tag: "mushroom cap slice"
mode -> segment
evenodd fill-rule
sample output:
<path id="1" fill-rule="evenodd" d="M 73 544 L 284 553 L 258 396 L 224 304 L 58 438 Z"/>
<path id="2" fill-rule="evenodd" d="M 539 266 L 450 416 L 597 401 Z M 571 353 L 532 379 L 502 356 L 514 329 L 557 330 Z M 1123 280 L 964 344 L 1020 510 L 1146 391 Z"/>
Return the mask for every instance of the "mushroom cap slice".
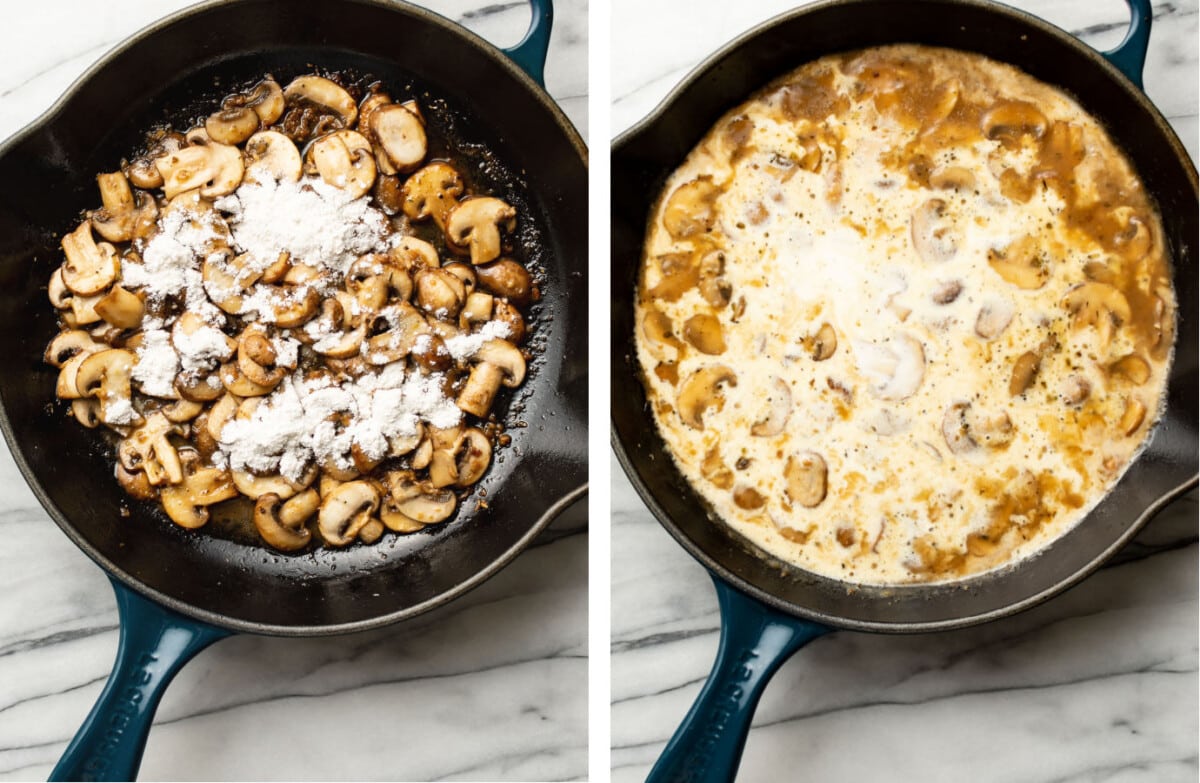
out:
<path id="1" fill-rule="evenodd" d="M 717 364 L 705 366 L 698 369 L 681 383 L 676 405 L 681 420 L 688 426 L 694 429 L 703 429 L 703 414 L 709 407 L 720 406 L 723 402 L 719 385 L 726 383 L 732 386 L 737 386 L 737 375 L 729 366 Z"/>
<path id="2" fill-rule="evenodd" d="M 702 176 L 679 186 L 669 195 L 663 208 L 662 219 L 663 226 L 674 239 L 682 239 L 703 233 L 710 228 L 715 220 L 715 202 L 721 191 L 708 176 Z"/>
<path id="3" fill-rule="evenodd" d="M 1000 101 L 981 117 L 981 129 L 986 137 L 993 140 L 1014 141 L 1019 140 L 1021 136 L 1028 135 L 1039 140 L 1046 131 L 1048 122 L 1044 114 L 1031 103 L 1014 100 Z"/>
<path id="4" fill-rule="evenodd" d="M 368 193 L 376 178 L 377 170 L 370 144 L 362 135 L 354 131 L 340 130 L 317 139 L 310 146 L 307 153 L 308 160 L 326 183 L 345 191 L 353 198 L 359 198 Z"/>
<path id="5" fill-rule="evenodd" d="M 1073 315 L 1073 322 L 1076 327 L 1091 326 L 1096 327 L 1106 338 L 1111 336 L 1112 330 L 1130 322 L 1132 313 L 1125 295 L 1118 289 L 1108 284 L 1096 282 L 1084 282 L 1071 287 L 1063 296 L 1062 305 Z"/>
<path id="6" fill-rule="evenodd" d="M 402 188 L 402 210 L 411 220 L 418 221 L 432 218 L 437 225 L 444 230 L 448 216 L 464 192 L 464 183 L 456 169 L 448 163 L 437 161 L 428 164 L 409 176 Z"/>
<path id="7" fill-rule="evenodd" d="M 503 371 L 503 385 L 509 388 L 519 387 L 525 378 L 526 364 L 524 358 L 519 349 L 514 345 L 506 340 L 498 339 L 491 339 L 484 342 L 474 354 L 473 361 L 486 363 L 499 368 Z"/>
<path id="8" fill-rule="evenodd" d="M 62 280 L 66 287 L 78 296 L 91 296 L 106 290 L 116 279 L 120 270 L 120 262 L 114 246 L 104 242 L 97 244 L 92 235 L 92 225 L 90 220 L 85 220 L 72 232 L 64 236 L 61 243 L 66 259 L 61 268 Z"/>
<path id="9" fill-rule="evenodd" d="M 125 173 L 118 171 L 98 175 L 97 179 L 104 207 L 89 214 L 94 230 L 110 242 L 124 242 L 136 237 L 146 237 L 154 227 L 158 214 L 157 204 L 147 193 L 140 191 L 135 194 L 131 189 Z"/>
<path id="10" fill-rule="evenodd" d="M 244 174 L 244 166 L 241 151 L 235 146 L 210 141 L 203 144 L 185 147 L 155 159 L 155 165 L 164 179 L 163 191 L 166 198 L 171 199 L 184 192 L 198 188 L 200 196 L 210 199 L 232 193 L 241 182 Z"/>
<path id="11" fill-rule="evenodd" d="M 231 470 L 232 482 L 240 493 L 255 500 L 266 494 L 273 494 L 282 499 L 290 498 L 298 492 L 300 488 L 294 483 L 280 475 L 266 476 L 257 476 L 243 470 Z"/>
<path id="12" fill-rule="evenodd" d="M 466 298 L 465 288 L 460 278 L 443 268 L 425 268 L 417 271 L 414 276 L 417 302 L 423 310 L 437 317 L 452 318 L 458 314 Z"/>
<path id="13" fill-rule="evenodd" d="M 777 376 L 771 376 L 768 386 L 766 413 L 751 428 L 751 435 L 758 437 L 770 437 L 778 435 L 782 432 L 790 416 L 792 405 L 792 396 L 791 391 L 787 383 Z"/>
<path id="14" fill-rule="evenodd" d="M 175 523 L 185 528 L 194 529 L 205 525 L 209 518 L 207 506 L 236 497 L 237 491 L 226 471 L 213 467 L 202 467 L 199 455 L 195 451 L 187 450 L 178 455 L 183 471 L 182 481 L 164 487 L 160 492 L 160 499 L 167 514 Z"/>
<path id="15" fill-rule="evenodd" d="M 388 495 L 384 513 L 394 512 L 421 525 L 434 524 L 448 519 L 455 511 L 457 504 L 457 499 L 453 491 L 446 489 L 437 489 L 431 486 L 429 482 L 418 482 L 410 471 L 399 471 L 388 476 Z M 393 518 L 393 522 L 403 522 L 402 519 Z"/>
<path id="16" fill-rule="evenodd" d="M 303 162 L 299 151 L 290 138 L 276 131 L 267 130 L 256 133 L 249 137 L 245 146 L 246 161 L 245 181 L 250 182 L 262 182 L 268 179 L 284 182 L 298 182 L 302 174 Z"/>
<path id="17" fill-rule="evenodd" d="M 1005 331 L 1012 321 L 1016 313 L 1016 309 L 1009 300 L 991 300 L 982 306 L 976 320 L 974 329 L 978 336 L 987 340 L 992 340 L 997 338 Z"/>
<path id="18" fill-rule="evenodd" d="M 376 109 L 371 113 L 368 124 L 374 138 L 398 171 L 408 170 L 416 166 L 425 158 L 427 151 L 427 141 L 423 123 L 415 113 L 400 105 L 388 105 Z"/>
<path id="19" fill-rule="evenodd" d="M 478 482 L 490 465 L 492 454 L 491 443 L 483 432 L 477 428 L 468 428 L 463 433 L 456 447 L 456 461 L 457 475 L 456 486 L 463 487 L 470 486 Z"/>
<path id="20" fill-rule="evenodd" d="M 101 407 L 101 420 L 108 424 L 128 424 L 135 420 L 136 415 L 131 406 L 131 384 L 132 370 L 136 362 L 136 357 L 131 351 L 120 349 L 110 349 L 91 354 L 81 361 L 76 372 L 76 388 L 81 397 L 97 397 Z"/>
<path id="21" fill-rule="evenodd" d="M 224 144 L 233 145 L 240 144 L 252 136 L 260 128 L 260 117 L 253 109 L 243 106 L 233 106 L 223 109 L 209 116 L 205 121 L 204 127 L 207 134 L 213 141 Z"/>
<path id="22" fill-rule="evenodd" d="M 517 212 L 514 208 L 502 200 L 494 197 L 473 197 L 460 202 L 449 214 L 445 229 L 448 242 L 457 249 L 468 248 L 472 265 L 481 265 L 498 258 L 501 252 L 501 230 L 508 232 L 514 230 Z"/>
<path id="23" fill-rule="evenodd" d="M 825 499 L 827 492 L 827 464 L 821 455 L 812 451 L 804 451 L 788 457 L 784 470 L 785 485 L 785 493 L 791 501 L 808 508 L 816 507 Z"/>
<path id="24" fill-rule="evenodd" d="M 104 344 L 96 342 L 88 332 L 78 329 L 70 329 L 62 331 L 51 340 L 44 353 L 44 361 L 61 369 L 68 360 L 81 354 L 90 354 L 107 348 Z"/>
<path id="25" fill-rule="evenodd" d="M 266 493 L 258 497 L 254 505 L 253 520 L 256 528 L 261 536 L 270 546 L 281 551 L 296 551 L 307 546 L 311 539 L 311 532 L 303 525 L 304 519 L 298 514 L 291 515 L 285 520 L 280 508 L 283 503 L 279 495 L 272 493 Z M 310 496 L 314 505 L 309 516 L 316 511 L 319 497 L 315 490 L 307 490 L 304 494 L 306 503 Z M 299 495 L 288 501 L 289 504 L 301 498 Z"/>
<path id="26" fill-rule="evenodd" d="M 476 278 L 480 286 L 496 296 L 503 297 L 519 307 L 523 307 L 533 302 L 533 277 L 526 268 L 511 258 L 503 258 L 475 268 Z"/>
<path id="27" fill-rule="evenodd" d="M 357 118 L 358 108 L 352 96 L 343 88 L 329 79 L 312 74 L 295 78 L 283 91 L 284 98 L 290 101 L 303 100 L 325 107 L 339 115 L 345 128 L 350 127 Z"/>
<path id="28" fill-rule="evenodd" d="M 911 237 L 914 249 L 919 257 L 927 263 L 944 263 L 956 255 L 959 243 L 957 229 L 947 209 L 947 203 L 941 199 L 931 199 L 926 201 L 914 211 L 911 217 Z"/>
<path id="29" fill-rule="evenodd" d="M 853 340 L 854 357 L 858 369 L 871 383 L 871 392 L 879 399 L 897 401 L 909 397 L 919 389 L 924 377 L 926 362 L 922 343 L 907 333 L 900 333 L 881 344 Z"/>
<path id="30" fill-rule="evenodd" d="M 380 504 L 380 496 L 374 485 L 366 481 L 350 481 L 340 485 L 324 497 L 318 515 L 318 528 L 327 545 L 338 547 L 348 545 L 356 538 L 359 532 L 369 521 Z"/>

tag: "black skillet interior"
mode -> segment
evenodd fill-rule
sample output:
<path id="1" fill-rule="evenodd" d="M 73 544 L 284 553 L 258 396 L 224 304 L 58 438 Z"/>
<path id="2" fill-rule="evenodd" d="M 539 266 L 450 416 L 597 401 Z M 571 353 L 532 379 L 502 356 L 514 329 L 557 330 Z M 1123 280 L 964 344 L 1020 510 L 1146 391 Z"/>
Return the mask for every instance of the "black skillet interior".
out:
<path id="1" fill-rule="evenodd" d="M 961 626 L 1014 612 L 1078 581 L 1124 543 L 1155 510 L 1195 480 L 1197 468 L 1197 189 L 1195 168 L 1169 127 L 1140 92 L 1123 80 L 1098 54 L 1057 28 L 1003 6 L 958 0 L 823 2 L 769 22 L 714 56 L 649 119 L 616 142 L 612 160 L 612 390 L 614 447 L 633 484 L 657 518 L 701 562 L 738 588 L 785 612 L 839 626 L 880 631 L 912 631 Z M 902 41 L 970 50 L 1016 65 L 1040 79 L 1064 88 L 1104 123 L 1129 156 L 1160 207 L 1174 265 L 1179 317 L 1176 358 L 1170 381 L 1168 407 L 1145 452 L 1102 503 L 1083 522 L 1036 557 L 996 573 L 951 584 L 884 589 L 859 587 L 819 577 L 761 555 L 709 516 L 709 509 L 677 471 L 652 421 L 633 350 L 633 296 L 647 216 L 664 180 L 721 115 L 772 79 L 825 54 Z"/>
<path id="2" fill-rule="evenodd" d="M 20 467 L 55 520 L 82 549 L 132 587 L 187 615 L 239 630 L 282 634 L 331 633 L 383 624 L 430 608 L 477 583 L 510 559 L 586 481 L 586 161 L 582 142 L 548 97 L 500 54 L 448 22 L 419 9 L 352 0 L 312 3 L 254 0 L 208 6 L 125 47 L 66 100 L 42 126 L 18 139 L 0 158 L 0 176 L 7 185 L 0 194 L 0 352 L 10 362 L 0 381 L 7 437 Z M 288 557 L 232 540 L 184 531 L 147 505 L 129 503 L 113 479 L 110 450 L 96 433 L 84 431 L 53 401 L 55 373 L 39 357 L 57 327 L 46 297 L 46 280 L 61 258 L 57 239 L 76 224 L 81 210 L 99 206 L 94 177 L 137 149 L 151 125 L 206 115 L 230 89 L 272 73 L 282 82 L 314 67 L 371 76 L 384 81 L 395 98 L 415 96 L 427 111 L 431 139 L 448 139 L 475 168 L 468 173 L 520 207 L 522 231 L 537 247 L 526 260 L 543 275 L 543 299 L 536 309 L 541 355 L 508 406 L 513 446 L 500 452 L 482 483 L 488 506 L 478 509 L 479 491 L 465 501 L 453 521 L 410 536 L 388 536 L 377 545 Z"/>

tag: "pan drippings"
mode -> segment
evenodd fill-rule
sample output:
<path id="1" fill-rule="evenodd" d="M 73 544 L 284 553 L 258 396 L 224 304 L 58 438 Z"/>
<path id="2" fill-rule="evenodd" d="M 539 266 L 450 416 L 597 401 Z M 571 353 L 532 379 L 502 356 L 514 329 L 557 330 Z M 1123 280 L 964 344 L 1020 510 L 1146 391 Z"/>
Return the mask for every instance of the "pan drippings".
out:
<path id="1" fill-rule="evenodd" d="M 822 575 L 868 585 L 948 580 L 1002 566 L 1034 553 L 1073 527 L 1119 478 L 1150 432 L 1161 404 L 1172 351 L 1175 302 L 1160 219 L 1130 165 L 1099 124 L 1063 93 L 1009 66 L 960 52 L 901 44 L 820 59 L 778 80 L 721 119 L 668 181 L 650 219 L 638 292 L 636 345 L 656 421 L 682 472 L 725 522 L 768 553 Z"/>

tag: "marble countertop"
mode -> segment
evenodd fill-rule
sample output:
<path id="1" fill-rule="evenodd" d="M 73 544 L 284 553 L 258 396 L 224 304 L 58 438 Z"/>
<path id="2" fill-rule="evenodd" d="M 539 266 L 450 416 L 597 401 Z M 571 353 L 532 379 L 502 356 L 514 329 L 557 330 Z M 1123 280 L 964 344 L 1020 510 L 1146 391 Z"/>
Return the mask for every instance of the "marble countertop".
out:
<path id="1" fill-rule="evenodd" d="M 1104 781 L 1193 782 L 1197 779 L 1197 497 L 1194 490 L 1161 513 L 1111 564 L 1079 586 L 1034 610 L 991 624 L 954 632 L 902 637 L 838 632 L 807 645 L 775 675 L 758 708 L 738 780 L 879 783 L 910 780 L 1021 783 Z M 711 667 L 717 644 L 718 612 L 708 575 L 652 518 L 613 459 L 612 469 L 612 781 L 641 781 L 693 701 Z M 796 5 L 788 0 L 730 3 L 717 0 L 618 1 L 613 4 L 612 127 L 617 134 L 649 112 L 695 65 L 738 33 Z M 1149 95 L 1172 124 L 1195 159 L 1197 152 L 1197 2 L 1157 3 L 1145 80 Z M 1128 14 L 1120 0 L 1020 0 L 1008 3 L 1031 10 L 1101 49 L 1114 46 L 1123 35 Z"/>
<path id="2" fill-rule="evenodd" d="M 141 770 L 141 779 L 259 779 L 566 780 L 587 778 L 587 519 L 579 504 L 561 518 L 510 566 L 478 589 L 434 612 L 387 629 L 337 638 L 285 639 L 241 636 L 225 640 L 200 654 L 170 686 L 159 710 Z M 95 700 L 113 663 L 117 640 L 115 603 L 105 576 L 51 522 L 21 478 L 6 448 L 0 443 L 0 528 L 8 545 L 0 551 L 0 779 L 44 779 Z M 9 136 L 42 113 L 83 70 L 126 36 L 188 3 L 177 0 L 111 0 L 105 3 L 41 0 L 9 12 L 0 31 L 0 139 Z M 580 130 L 587 131 L 587 10 L 585 0 L 558 0 L 547 74 L 549 90 Z M 488 4 L 479 0 L 428 0 L 424 4 L 502 46 L 518 41 L 529 21 L 525 3 Z"/>

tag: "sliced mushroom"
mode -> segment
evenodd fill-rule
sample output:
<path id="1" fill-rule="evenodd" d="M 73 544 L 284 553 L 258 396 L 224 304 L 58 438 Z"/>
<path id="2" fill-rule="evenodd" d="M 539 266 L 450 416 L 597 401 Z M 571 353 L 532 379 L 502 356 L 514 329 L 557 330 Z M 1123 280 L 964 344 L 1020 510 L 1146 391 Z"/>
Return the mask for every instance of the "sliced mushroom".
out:
<path id="1" fill-rule="evenodd" d="M 99 402 L 95 399 L 88 398 L 84 399 L 76 399 L 72 400 L 71 408 L 72 414 L 77 421 L 83 426 L 90 429 L 97 427 L 101 423 Z"/>
<path id="2" fill-rule="evenodd" d="M 732 369 L 724 365 L 708 365 L 698 369 L 682 382 L 676 402 L 676 407 L 681 420 L 688 426 L 694 429 L 703 429 L 703 414 L 709 407 L 721 408 L 724 399 L 720 391 L 721 384 L 737 385 L 737 376 Z"/>
<path id="3" fill-rule="evenodd" d="M 985 136 L 991 140 L 1015 141 L 1027 135 L 1039 140 L 1044 134 L 1048 124 L 1046 117 L 1032 104 L 1024 101 L 1008 100 L 999 102 L 981 117 L 981 127 Z"/>
<path id="4" fill-rule="evenodd" d="M 212 140 L 223 144 L 234 145 L 244 142 L 258 131 L 260 126 L 260 117 L 253 109 L 243 106 L 229 106 L 209 116 L 204 123 L 205 131 Z"/>
<path id="5" fill-rule="evenodd" d="M 1036 290 L 1045 285 L 1051 273 L 1051 261 L 1049 256 L 1037 241 L 1029 237 L 1025 237 L 1000 250 L 993 249 L 988 251 L 988 263 L 991 268 L 1006 281 L 1024 290 Z"/>
<path id="6" fill-rule="evenodd" d="M 387 105 L 372 111 L 369 120 L 369 126 L 375 139 L 397 171 L 407 171 L 419 164 L 425 157 L 427 150 L 426 136 L 423 123 L 418 115 L 401 105 Z"/>
<path id="7" fill-rule="evenodd" d="M 1038 371 L 1041 358 L 1037 352 L 1031 351 L 1025 351 L 1014 363 L 1009 385 L 1010 396 L 1022 395 L 1031 385 Z"/>
<path id="8" fill-rule="evenodd" d="M 120 270 L 120 263 L 115 248 L 106 242 L 96 243 L 92 235 L 90 221 L 84 220 L 76 230 L 64 236 L 61 243 L 66 259 L 61 267 L 62 283 L 75 294 L 81 296 L 91 296 L 106 290 L 116 279 Z"/>
<path id="9" fill-rule="evenodd" d="M 63 330 L 51 340 L 44 353 L 44 360 L 55 367 L 62 368 L 67 361 L 74 357 L 81 355 L 88 355 L 107 348 L 103 343 L 98 343 L 85 331 L 77 329 Z"/>
<path id="10" fill-rule="evenodd" d="M 127 469 L 118 461 L 115 466 L 114 471 L 118 483 L 127 494 L 139 500 L 151 500 L 157 496 L 157 490 L 150 483 L 144 471 L 132 471 Z"/>
<path id="11" fill-rule="evenodd" d="M 792 502 L 808 508 L 816 507 L 824 500 L 827 494 L 828 470 L 826 462 L 820 454 L 812 451 L 803 451 L 788 457 L 784 470 L 785 486 L 785 493 Z"/>
<path id="12" fill-rule="evenodd" d="M 924 377 L 926 362 L 922 343 L 907 333 L 901 333 L 880 344 L 854 341 L 853 350 L 858 369 L 871 383 L 871 393 L 878 398 L 890 401 L 897 401 L 909 397 L 919 389 Z"/>
<path id="13" fill-rule="evenodd" d="M 121 329 L 133 329 L 141 323 L 144 313 L 144 306 L 142 298 L 118 285 L 113 285 L 105 295 L 95 303 L 94 308 L 96 313 L 108 323 Z"/>
<path id="14" fill-rule="evenodd" d="M 525 267 L 510 258 L 503 258 L 475 268 L 479 285 L 496 296 L 504 298 L 521 308 L 528 305 L 533 301 L 533 278 Z"/>
<path id="15" fill-rule="evenodd" d="M 462 487 L 468 487 L 478 482 L 486 471 L 490 464 L 492 455 L 491 443 L 481 430 L 474 428 L 468 428 L 463 433 L 456 448 L 457 486 Z"/>
<path id="16" fill-rule="evenodd" d="M 444 232 L 449 214 L 457 204 L 464 191 L 464 183 L 457 171 L 448 163 L 438 161 L 429 163 L 407 178 L 402 189 L 403 202 L 402 207 L 404 214 L 414 221 L 419 221 L 431 218 Z"/>
<path id="17" fill-rule="evenodd" d="M 160 188 L 163 184 L 162 176 L 154 164 L 156 158 L 185 146 L 186 140 L 182 133 L 174 132 L 168 132 L 163 134 L 151 147 L 145 155 L 139 157 L 122 169 L 135 187 L 146 189 Z"/>
<path id="18" fill-rule="evenodd" d="M 501 255 L 501 233 L 514 231 L 517 213 L 513 207 L 500 199 L 492 197 L 472 197 L 458 203 L 448 215 L 445 230 L 448 243 L 456 249 L 468 248 L 472 264 L 478 265 L 488 263 Z"/>
<path id="19" fill-rule="evenodd" d="M 379 516 L 392 529 L 400 530 L 400 526 L 392 527 L 398 523 L 402 523 L 403 518 L 421 525 L 435 524 L 446 520 L 453 514 L 457 506 L 457 499 L 453 491 L 446 489 L 437 490 L 425 482 L 419 482 L 398 491 L 394 490 L 385 505 L 385 511 Z M 391 524 L 384 518 L 385 512 L 392 518 Z"/>
<path id="20" fill-rule="evenodd" d="M 963 286 L 961 282 L 957 280 L 951 280 L 947 281 L 939 282 L 932 292 L 931 299 L 935 304 L 944 305 L 950 304 L 956 300 L 963 290 Z"/>
<path id="21" fill-rule="evenodd" d="M 460 409 L 482 418 L 486 417 L 491 408 L 495 395 L 501 385 L 513 389 L 523 383 L 526 367 L 524 358 L 517 347 L 506 340 L 492 339 L 485 341 L 471 358 L 473 365 L 471 372 L 456 402 Z"/>
<path id="22" fill-rule="evenodd" d="M 494 307 L 494 298 L 491 294 L 475 291 L 468 294 L 460 312 L 460 327 L 466 329 L 473 325 L 484 323 L 491 320 Z"/>
<path id="23" fill-rule="evenodd" d="M 315 352 L 327 357 L 337 359 L 349 358 L 359 352 L 366 335 L 366 324 L 325 337 L 311 345 Z"/>
<path id="24" fill-rule="evenodd" d="M 356 538 L 360 531 L 370 520 L 372 514 L 379 508 L 380 496 L 375 487 L 367 481 L 349 481 L 339 486 L 323 498 L 318 515 L 318 528 L 326 544 L 335 547 L 346 546 Z"/>
<path id="25" fill-rule="evenodd" d="M 1137 385 L 1144 385 L 1151 378 L 1151 368 L 1148 362 L 1137 354 L 1127 354 L 1109 365 L 1108 370 L 1110 375 L 1123 378 Z"/>
<path id="26" fill-rule="evenodd" d="M 919 257 L 927 263 L 944 263 L 956 255 L 959 244 L 958 230 L 944 200 L 940 199 L 931 199 L 926 201 L 913 212 L 911 218 L 911 237 L 914 249 Z"/>
<path id="27" fill-rule="evenodd" d="M 714 444 L 706 453 L 701 465 L 701 476 L 721 489 L 730 490 L 734 483 L 734 475 L 721 458 L 718 444 Z"/>
<path id="28" fill-rule="evenodd" d="M 181 482 L 172 484 L 160 490 L 160 498 L 165 512 L 176 524 L 193 530 L 206 524 L 209 518 L 208 506 L 236 497 L 238 493 L 227 472 L 215 467 L 202 467 L 199 455 L 194 451 L 188 450 L 179 454 L 183 474 Z"/>
<path id="29" fill-rule="evenodd" d="M 1065 403 L 1072 406 L 1079 405 L 1087 399 L 1091 391 L 1091 384 L 1087 379 L 1080 375 L 1076 374 L 1072 374 L 1063 381 L 1060 392 L 1060 396 Z"/>
<path id="30" fill-rule="evenodd" d="M 945 440 L 951 451 L 956 454 L 964 454 L 981 447 L 1000 449 L 1007 447 L 1011 443 L 1014 434 L 1011 420 L 1006 412 L 988 413 L 967 402 L 959 402 L 948 407 L 944 415 L 941 429 Z"/>
<path id="31" fill-rule="evenodd" d="M 155 164 L 164 181 L 163 190 L 166 197 L 172 199 L 179 194 L 198 188 L 200 197 L 211 199 L 232 193 L 241 182 L 244 174 L 244 166 L 241 152 L 237 147 L 216 142 L 184 147 L 155 159 Z"/>
<path id="32" fill-rule="evenodd" d="M 301 177 L 303 166 L 301 155 L 295 144 L 284 134 L 269 130 L 256 133 L 249 138 L 245 146 L 246 160 L 245 181 L 255 183 L 261 183 L 270 180 L 284 182 L 297 182 Z"/>
<path id="33" fill-rule="evenodd" d="M 701 176 L 679 186 L 669 195 L 663 208 L 662 217 L 663 226 L 674 239 L 682 239 L 706 232 L 711 228 L 715 220 L 715 203 L 721 191 L 708 176 Z"/>
<path id="34" fill-rule="evenodd" d="M 220 367 L 218 375 L 223 385 L 228 392 L 239 397 L 263 396 L 270 393 L 274 387 L 255 383 L 245 376 L 236 362 L 228 362 Z"/>
<path id="35" fill-rule="evenodd" d="M 147 416 L 145 421 L 118 444 L 117 452 L 120 463 L 129 471 L 143 471 L 152 486 L 180 483 L 184 478 L 183 466 L 178 453 L 168 436 L 179 433 L 183 432 L 180 426 L 171 422 L 159 411 Z"/>
<path id="36" fill-rule="evenodd" d="M 684 339 L 702 353 L 713 355 L 724 353 L 726 347 L 720 322 L 716 317 L 710 314 L 701 313 L 692 316 L 685 322 L 683 332 Z"/>
<path id="37" fill-rule="evenodd" d="M 239 341 L 237 355 L 237 366 L 246 379 L 258 386 L 272 389 L 280 383 L 287 373 L 286 369 L 276 365 L 276 349 L 263 329 L 250 326 L 244 330 Z"/>
<path id="38" fill-rule="evenodd" d="M 812 358 L 816 361 L 824 361 L 830 358 L 835 354 L 838 344 L 836 332 L 828 322 L 822 324 L 816 335 L 811 338 L 810 347 Z"/>
<path id="39" fill-rule="evenodd" d="M 352 198 L 358 198 L 369 192 L 375 180 L 377 169 L 370 144 L 362 135 L 354 131 L 340 130 L 315 140 L 308 149 L 308 161 L 325 182 L 344 191 Z"/>
<path id="40" fill-rule="evenodd" d="M 416 299 L 421 309 L 439 318 L 454 318 L 459 312 L 466 298 L 465 288 L 459 278 L 444 268 L 425 268 L 417 271 L 413 277 L 416 289 Z"/>
<path id="41" fill-rule="evenodd" d="M 100 402 L 100 419 L 107 424 L 130 424 L 138 417 L 131 405 L 131 377 L 136 358 L 132 351 L 117 349 L 109 349 L 89 355 L 79 363 L 75 377 L 78 394 L 83 397 L 96 397 Z"/>
<path id="42" fill-rule="evenodd" d="M 986 303 L 982 306 L 976 320 L 975 327 L 975 332 L 978 336 L 987 340 L 993 340 L 1000 336 L 1007 328 L 1015 315 L 1015 307 L 1007 300 L 995 300 Z"/>
<path id="43" fill-rule="evenodd" d="M 331 80 L 319 76 L 307 75 L 294 79 L 283 91 L 284 98 L 289 101 L 306 101 L 328 109 L 338 115 L 344 129 L 352 126 L 357 116 L 358 110 L 355 101 L 346 90 Z"/>
<path id="44" fill-rule="evenodd" d="M 238 491 L 250 498 L 256 500 L 266 494 L 274 494 L 283 499 L 288 499 L 304 488 L 280 475 L 264 476 L 254 475 L 246 470 L 230 470 L 232 480 Z"/>
<path id="45" fill-rule="evenodd" d="M 70 308 L 73 296 L 73 292 L 64 284 L 62 265 L 54 270 L 49 281 L 47 292 L 49 301 L 56 309 L 63 310 Z"/>
<path id="46" fill-rule="evenodd" d="M 774 437 L 782 432 L 790 416 L 792 405 L 792 397 L 790 389 L 786 382 L 776 376 L 771 376 L 766 397 L 767 407 L 766 414 L 753 424 L 751 428 L 751 435 L 758 437 Z"/>
<path id="47" fill-rule="evenodd" d="M 110 242 L 124 242 L 136 238 L 146 237 L 154 228 L 159 213 L 154 199 L 144 192 L 133 193 L 124 172 L 98 174 L 97 179 L 103 205 L 102 209 L 88 213 L 94 230 Z"/>
<path id="48" fill-rule="evenodd" d="M 310 489 L 293 497 L 284 504 L 278 495 L 271 493 L 260 495 L 256 500 L 253 513 L 253 520 L 260 535 L 270 546 L 281 551 L 295 551 L 305 548 L 311 540 L 311 533 L 304 525 L 305 521 L 315 513 L 320 505 L 320 498 L 316 490 Z"/>
<path id="49" fill-rule="evenodd" d="M 697 289 L 708 304 L 719 310 L 728 305 L 732 295 L 732 287 L 724 277 L 725 255 L 723 251 L 710 251 L 701 257 L 697 269 L 698 276 Z"/>
<path id="50" fill-rule="evenodd" d="M 976 180 L 972 171 L 968 168 L 957 166 L 948 166 L 937 170 L 930 175 L 929 182 L 931 186 L 938 189 L 966 191 L 973 190 L 976 186 Z"/>
<path id="51" fill-rule="evenodd" d="M 1073 318 L 1073 323 L 1076 328 L 1088 326 L 1094 327 L 1100 335 L 1102 342 L 1107 345 L 1116 329 L 1129 322 L 1131 318 L 1131 310 L 1127 300 L 1123 293 L 1112 286 L 1096 282 L 1084 282 L 1071 287 L 1065 294 L 1061 302 Z"/>
<path id="52" fill-rule="evenodd" d="M 1145 405 L 1135 397 L 1131 396 L 1126 399 L 1126 404 L 1123 412 L 1118 424 L 1120 431 L 1127 436 L 1132 436 L 1140 427 L 1145 419 L 1145 415 L 1147 410 Z"/>

